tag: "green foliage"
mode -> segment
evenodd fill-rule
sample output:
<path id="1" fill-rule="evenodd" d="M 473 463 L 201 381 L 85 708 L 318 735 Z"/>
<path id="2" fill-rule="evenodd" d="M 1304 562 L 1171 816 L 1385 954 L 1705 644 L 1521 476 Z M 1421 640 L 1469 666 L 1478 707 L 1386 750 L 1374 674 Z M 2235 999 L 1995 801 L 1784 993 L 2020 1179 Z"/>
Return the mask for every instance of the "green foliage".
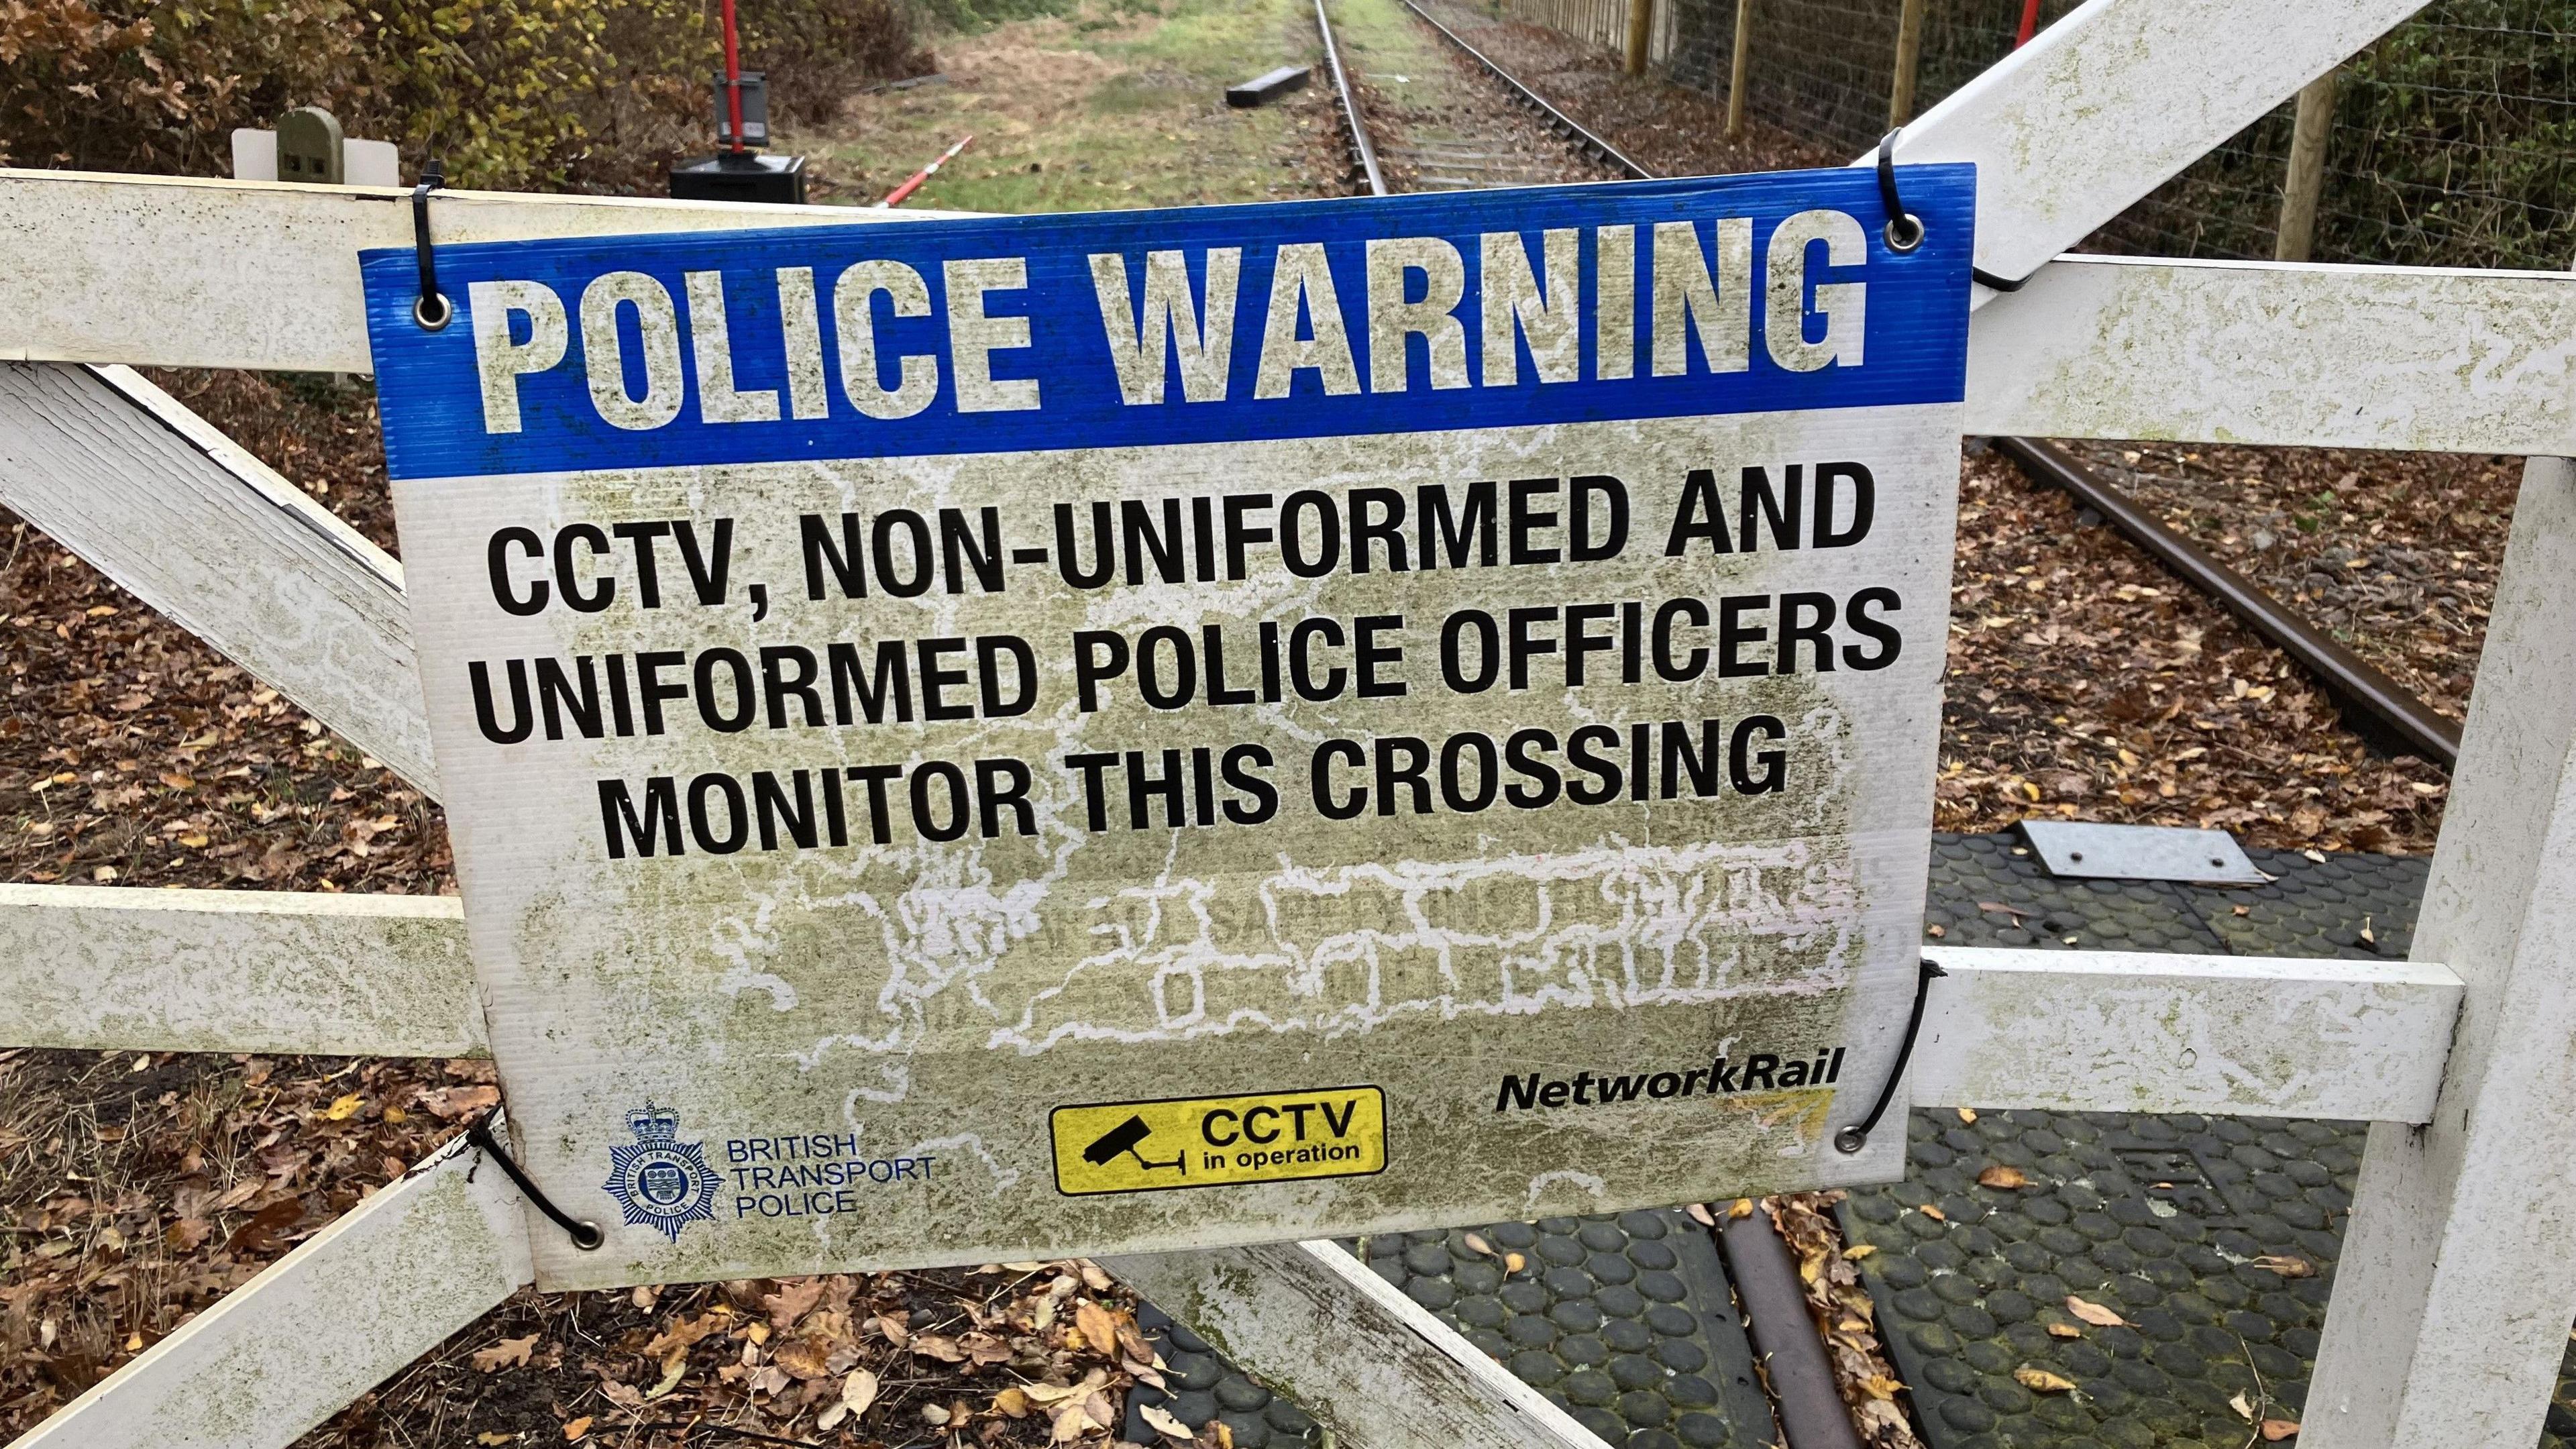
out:
<path id="1" fill-rule="evenodd" d="M 721 61 L 715 7 L 692 0 L 354 0 L 0 0 L 0 159 L 12 164 L 202 174 L 227 170 L 231 129 L 266 125 L 295 104 L 329 107 L 350 133 L 396 141 L 409 163 L 438 156 L 454 185 L 507 189 L 654 189 L 668 160 L 711 142 L 710 82 Z M 770 72 L 775 121 L 825 108 L 852 82 L 926 70 L 906 0 L 743 0 L 745 65 Z"/>
<path id="2" fill-rule="evenodd" d="M 2338 99 L 2319 234 L 2319 257 L 2396 264 L 2564 269 L 2576 260 L 2576 170 L 2576 0 L 2442 0 L 2347 65 Z"/>

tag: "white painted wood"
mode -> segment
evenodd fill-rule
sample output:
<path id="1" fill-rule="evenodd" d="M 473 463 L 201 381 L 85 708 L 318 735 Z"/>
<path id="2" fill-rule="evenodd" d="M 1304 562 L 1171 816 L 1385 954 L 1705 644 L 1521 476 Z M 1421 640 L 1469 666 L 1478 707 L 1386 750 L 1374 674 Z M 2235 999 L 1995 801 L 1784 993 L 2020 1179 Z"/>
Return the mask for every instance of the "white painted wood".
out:
<path id="1" fill-rule="evenodd" d="M 1903 162 L 1973 162 L 1979 166 L 1976 264 L 2001 278 L 2022 278 L 2420 8 L 2421 0 L 2276 0 L 2256 6 L 2237 0 L 2091 0 L 1929 110 L 1907 128 L 1895 154 Z M 1998 295 L 1979 289 L 1980 304 Z"/>
<path id="2" fill-rule="evenodd" d="M 2239 262 L 2178 262 L 2087 256 L 2062 258 L 1977 313 L 1972 322 L 1967 427 L 1978 435 L 2165 439 L 2529 455 L 2576 453 L 2576 274 Z"/>
<path id="3" fill-rule="evenodd" d="M 1909 1095 L 1917 1105 L 2081 1111 L 2230 1113 L 2419 1123 L 2430 1117 L 2463 987 L 2444 967 L 2422 963 L 1934 947 L 1924 953 L 1951 974 L 1934 982 L 1909 1072 Z"/>
<path id="4" fill-rule="evenodd" d="M 434 765 L 412 657 L 400 565 L 306 495 L 130 369 L 0 364 L 0 503 L 225 654 L 425 792 L 434 792 Z"/>
<path id="5" fill-rule="evenodd" d="M 2067 1110 L 2240 1112 L 2416 1122 L 2426 1120 L 2463 987 L 2439 964 L 1934 946 L 1926 952 L 1952 974 L 1935 985 L 1908 1079 L 1917 1104 Z M 451 899 L 274 892 L 147 891 L 112 887 L 0 886 L 0 1044 L 391 1055 L 481 1055 L 485 1051 L 457 903 Z"/>
<path id="6" fill-rule="evenodd" d="M 519 1196 L 504 1176 L 459 1138 L 406 1177 L 390 1185 L 17 1440 L 13 1449 L 282 1449 L 362 1392 L 389 1377 L 532 1279 Z"/>
<path id="7" fill-rule="evenodd" d="M 0 238 L 7 238 L 8 265 L 0 268 L 0 359 L 371 373 L 357 265 L 361 249 L 414 245 L 408 190 L 0 169 Z M 443 191 L 432 202 L 432 236 L 439 242 L 912 221 L 943 212 Z"/>
<path id="8" fill-rule="evenodd" d="M 2157 439 L 2521 454 L 2576 453 L 2576 279 L 2563 274 L 2065 256 L 2040 271 L 2026 288 L 1978 311 L 1971 332 L 1967 429 L 1974 434 Z M 311 366 L 363 371 L 366 365 L 352 266 L 347 284 L 351 331 L 341 347 L 283 361 L 274 349 L 279 327 L 303 336 L 310 321 L 191 304 L 174 315 L 167 296 L 93 299 L 91 310 L 106 330 L 141 329 L 125 360 L 158 365 Z M 245 479 L 275 477 L 147 385 L 133 390 L 220 455 Z M 0 355 L 36 351 L 25 321 L 0 311 Z M 287 487 L 279 500 L 315 522 L 330 515 Z M 268 244 L 255 237 L 199 239 L 200 251 Z M 26 268 L 73 287 L 86 266 Z M 708 214 L 690 209 L 652 224 L 704 221 Z M 19 181 L 0 171 L 0 213 Z"/>
<path id="9" fill-rule="evenodd" d="M 1341 1449 L 1603 1449 L 1604 1443 L 1540 1394 L 1332 1241 L 1311 1241 L 1210 1251 L 1109 1258 L 1102 1265 L 1316 1418 Z"/>
<path id="10" fill-rule="evenodd" d="M 488 1053 L 457 899 L 445 897 L 0 884 L 0 1045 L 109 1049 L 461 1057 Z"/>
<path id="11" fill-rule="evenodd" d="M 2445 960 L 2466 980 L 2466 1002 L 2433 1122 L 2425 1129 L 2372 1127 L 2299 1441 L 2308 1449 L 2427 1444 L 2526 1445 L 2538 1435 L 2576 1305 L 2576 1050 L 2576 737 L 2576 463 L 2535 458 L 2526 469 L 2442 832 L 2415 937 L 2415 951 Z"/>

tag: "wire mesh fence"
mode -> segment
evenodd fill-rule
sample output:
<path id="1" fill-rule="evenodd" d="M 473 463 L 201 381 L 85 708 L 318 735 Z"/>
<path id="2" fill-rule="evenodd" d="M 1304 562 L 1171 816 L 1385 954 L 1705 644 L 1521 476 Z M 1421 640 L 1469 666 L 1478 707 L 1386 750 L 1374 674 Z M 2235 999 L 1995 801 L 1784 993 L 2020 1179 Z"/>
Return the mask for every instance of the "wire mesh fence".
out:
<path id="1" fill-rule="evenodd" d="M 2576 253 L 2576 0 L 2438 0 L 2339 69 L 2311 254 L 2316 260 L 2563 270 Z M 1739 13 L 1748 16 L 1747 115 L 1857 156 L 1888 128 L 1900 0 L 1660 0 L 1653 60 L 1672 81 L 1727 99 Z M 2088 243 L 2094 249 L 2166 255 L 2269 258 L 2274 252 L 2294 120 L 2286 102 L 2116 219 Z M 2024 0 L 1926 0 L 1914 109 L 1926 109 L 2014 49 Z M 1629 0 L 1509 0 L 1510 13 L 1609 45 L 1623 34 Z M 2042 0 L 2043 26 L 2073 10 L 2077 0 Z"/>

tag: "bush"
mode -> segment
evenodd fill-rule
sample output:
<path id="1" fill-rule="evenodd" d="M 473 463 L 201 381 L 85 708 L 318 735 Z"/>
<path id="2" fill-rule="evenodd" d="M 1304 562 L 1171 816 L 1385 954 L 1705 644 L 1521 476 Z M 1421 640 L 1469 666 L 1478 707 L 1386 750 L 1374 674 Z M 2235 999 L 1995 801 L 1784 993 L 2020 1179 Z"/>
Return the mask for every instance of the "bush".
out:
<path id="1" fill-rule="evenodd" d="M 690 0 L 445 0 L 431 5 L 310 0 L 228 0 L 214 4 L 92 0 L 0 0 L 0 162 L 97 170 L 218 174 L 228 171 L 230 130 L 271 124 L 288 107 L 314 103 L 332 109 L 349 133 L 396 141 L 409 163 L 438 156 L 454 184 L 492 189 L 656 190 L 668 161 L 711 140 L 710 80 L 721 64 L 715 7 Z M 773 120 L 820 113 L 851 83 L 929 69 L 904 0 L 744 0 L 745 65 L 770 71 Z"/>

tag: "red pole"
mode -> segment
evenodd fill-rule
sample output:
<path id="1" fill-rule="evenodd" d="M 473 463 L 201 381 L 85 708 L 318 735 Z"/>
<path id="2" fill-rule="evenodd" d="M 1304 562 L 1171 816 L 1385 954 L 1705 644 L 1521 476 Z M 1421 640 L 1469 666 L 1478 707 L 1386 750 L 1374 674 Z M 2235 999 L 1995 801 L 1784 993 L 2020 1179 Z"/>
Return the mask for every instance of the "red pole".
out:
<path id="1" fill-rule="evenodd" d="M 741 78 L 735 0 L 722 0 L 721 10 L 725 67 L 725 83 L 732 152 L 740 154 L 746 151 L 740 82 Z"/>
<path id="2" fill-rule="evenodd" d="M 2015 44 L 2016 49 L 2028 43 L 2036 33 L 2040 16 L 2041 0 L 2025 0 Z M 729 16 L 731 0 L 726 0 Z"/>
<path id="3" fill-rule="evenodd" d="M 969 133 L 940 156 L 899 185 L 877 204 L 880 208 L 898 206 L 911 196 L 946 163 L 962 153 L 975 137 Z"/>

